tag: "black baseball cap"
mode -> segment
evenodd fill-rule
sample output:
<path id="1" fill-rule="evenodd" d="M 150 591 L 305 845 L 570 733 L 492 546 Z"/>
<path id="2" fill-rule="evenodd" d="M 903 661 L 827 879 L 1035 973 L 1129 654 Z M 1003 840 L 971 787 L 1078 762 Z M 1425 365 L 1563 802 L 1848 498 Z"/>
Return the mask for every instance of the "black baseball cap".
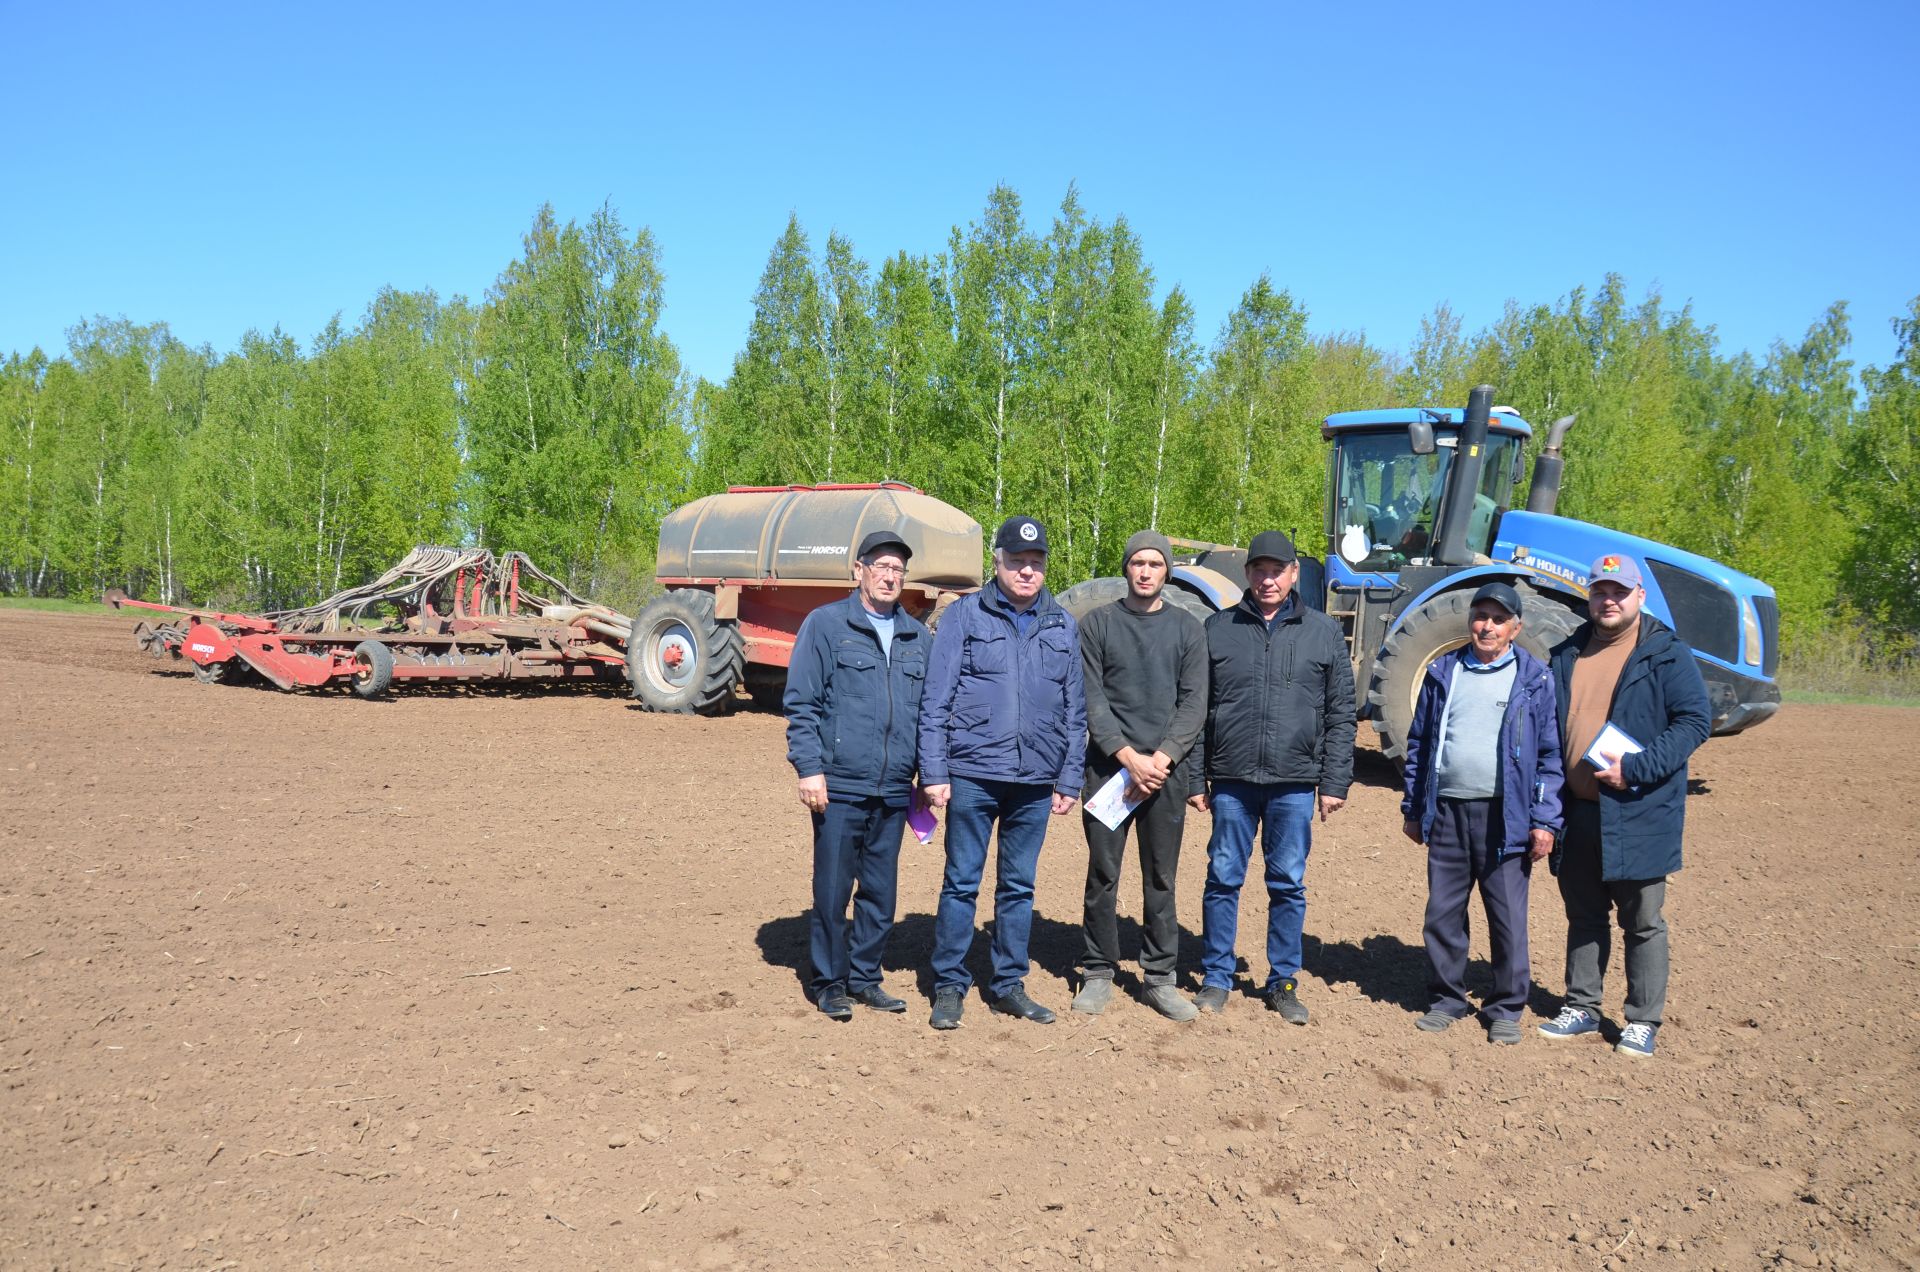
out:
<path id="1" fill-rule="evenodd" d="M 1496 581 L 1485 584 L 1476 591 L 1472 598 L 1472 603 L 1476 604 L 1484 600 L 1497 603 L 1513 617 L 1522 617 L 1522 604 L 1520 596 L 1514 588 L 1506 583 Z"/>
<path id="2" fill-rule="evenodd" d="M 1047 536 L 1043 525 L 1036 519 L 1024 516 L 1012 516 L 1005 520 L 996 532 L 993 547 L 1004 552 L 1037 551 L 1044 553 L 1048 552 Z"/>
<path id="3" fill-rule="evenodd" d="M 870 555 L 883 548 L 894 548 L 903 561 L 911 559 L 912 549 L 896 531 L 882 529 L 870 532 L 861 540 L 855 559 L 864 560 Z"/>
<path id="4" fill-rule="evenodd" d="M 1274 529 L 1256 534 L 1250 543 L 1247 555 L 1248 563 L 1264 558 L 1273 560 L 1282 565 L 1291 564 L 1297 560 L 1297 553 L 1292 540 L 1284 533 Z"/>

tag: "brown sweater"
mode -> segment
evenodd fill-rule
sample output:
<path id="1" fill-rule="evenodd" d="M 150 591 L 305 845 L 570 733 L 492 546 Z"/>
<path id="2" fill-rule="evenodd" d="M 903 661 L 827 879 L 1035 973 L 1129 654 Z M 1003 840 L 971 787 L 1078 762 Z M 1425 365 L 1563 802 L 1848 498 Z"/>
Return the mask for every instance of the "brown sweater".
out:
<path id="1" fill-rule="evenodd" d="M 1610 635 L 1595 625 L 1574 664 L 1569 695 L 1567 748 L 1565 754 L 1565 784 L 1568 795 L 1593 802 L 1600 797 L 1595 768 L 1582 758 L 1608 722 L 1613 695 L 1625 664 L 1638 643 L 1639 625 L 1637 621 Z"/>

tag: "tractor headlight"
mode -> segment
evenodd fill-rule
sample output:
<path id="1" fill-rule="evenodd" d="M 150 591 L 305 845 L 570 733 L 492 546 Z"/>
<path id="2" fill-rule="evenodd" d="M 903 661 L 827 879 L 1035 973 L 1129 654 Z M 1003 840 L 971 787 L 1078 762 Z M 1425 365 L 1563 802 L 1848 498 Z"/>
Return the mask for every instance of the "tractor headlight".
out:
<path id="1" fill-rule="evenodd" d="M 1750 598 L 1742 602 L 1743 626 L 1743 663 L 1758 666 L 1762 660 L 1762 640 L 1760 623 L 1755 606 Z"/>

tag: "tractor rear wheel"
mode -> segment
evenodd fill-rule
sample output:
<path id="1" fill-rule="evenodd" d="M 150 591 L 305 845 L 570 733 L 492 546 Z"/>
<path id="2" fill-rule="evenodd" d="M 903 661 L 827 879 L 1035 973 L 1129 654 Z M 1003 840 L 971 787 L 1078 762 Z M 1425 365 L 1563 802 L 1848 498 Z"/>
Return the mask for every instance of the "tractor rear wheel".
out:
<path id="1" fill-rule="evenodd" d="M 1087 614 L 1102 605 L 1123 599 L 1129 591 L 1126 579 L 1116 576 L 1105 576 L 1087 580 L 1071 586 L 1055 596 L 1058 603 L 1078 620 L 1084 619 Z M 1162 598 L 1166 603 L 1182 609 L 1204 622 L 1214 611 L 1206 601 L 1177 582 L 1169 581 L 1163 589 Z"/>
<path id="2" fill-rule="evenodd" d="M 628 674 L 634 695 L 646 710 L 660 713 L 722 715 L 732 706 L 734 687 L 741 681 L 745 664 L 744 647 L 736 624 L 716 619 L 714 599 L 711 593 L 692 589 L 674 589 L 650 601 L 634 620 L 627 650 Z"/>
<path id="3" fill-rule="evenodd" d="M 353 654 L 354 671 L 351 682 L 353 691 L 364 699 L 373 699 L 384 695 L 392 685 L 395 662 L 392 652 L 385 643 L 369 640 L 356 644 Z"/>
<path id="4" fill-rule="evenodd" d="M 1464 587 L 1430 599 L 1411 613 L 1385 643 L 1374 662 L 1367 697 L 1384 754 L 1397 761 L 1402 760 L 1420 686 L 1427 669 L 1437 657 L 1466 643 L 1472 590 Z M 1572 633 L 1582 620 L 1563 601 L 1532 589 L 1522 587 L 1523 623 L 1517 643 L 1544 661 L 1551 649 Z"/>

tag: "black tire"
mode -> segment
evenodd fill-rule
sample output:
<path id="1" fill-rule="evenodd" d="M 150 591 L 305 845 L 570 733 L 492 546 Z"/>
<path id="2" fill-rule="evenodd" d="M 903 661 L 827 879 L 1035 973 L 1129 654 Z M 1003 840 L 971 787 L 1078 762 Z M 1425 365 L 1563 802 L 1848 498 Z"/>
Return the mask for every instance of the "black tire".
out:
<path id="1" fill-rule="evenodd" d="M 1073 585 L 1056 595 L 1056 601 L 1079 621 L 1096 608 L 1122 599 L 1129 593 L 1126 579 L 1115 576 L 1103 576 Z M 1214 611 L 1205 599 L 1176 582 L 1169 581 L 1162 593 L 1164 601 L 1187 611 L 1203 623 Z"/>
<path id="2" fill-rule="evenodd" d="M 392 685 L 395 662 L 391 650 L 383 642 L 368 640 L 356 645 L 353 652 L 354 674 L 351 683 L 353 692 L 364 699 L 374 699 L 386 694 Z"/>
<path id="3" fill-rule="evenodd" d="M 1466 643 L 1473 588 L 1462 588 L 1439 595 L 1416 608 L 1387 640 L 1374 661 L 1367 696 L 1373 723 L 1384 753 L 1396 761 L 1404 758 L 1406 738 L 1422 678 L 1435 658 Z M 1522 587 L 1523 623 L 1517 643 L 1544 661 L 1552 647 L 1570 635 L 1581 620 L 1560 598 Z"/>
<path id="4" fill-rule="evenodd" d="M 741 682 L 745 665 L 744 648 L 736 623 L 717 621 L 713 595 L 693 589 L 675 589 L 650 601 L 634 620 L 627 652 L 628 675 L 634 696 L 648 711 L 676 714 L 721 715 L 731 709 L 735 686 Z"/>
<path id="5" fill-rule="evenodd" d="M 234 671 L 232 663 L 225 661 L 207 664 L 192 661 L 192 675 L 203 684 L 219 684 L 228 680 Z"/>
<path id="6" fill-rule="evenodd" d="M 746 670 L 744 679 L 747 692 L 756 709 L 784 716 L 784 692 L 786 685 L 786 670 L 778 667 L 754 665 Z"/>

